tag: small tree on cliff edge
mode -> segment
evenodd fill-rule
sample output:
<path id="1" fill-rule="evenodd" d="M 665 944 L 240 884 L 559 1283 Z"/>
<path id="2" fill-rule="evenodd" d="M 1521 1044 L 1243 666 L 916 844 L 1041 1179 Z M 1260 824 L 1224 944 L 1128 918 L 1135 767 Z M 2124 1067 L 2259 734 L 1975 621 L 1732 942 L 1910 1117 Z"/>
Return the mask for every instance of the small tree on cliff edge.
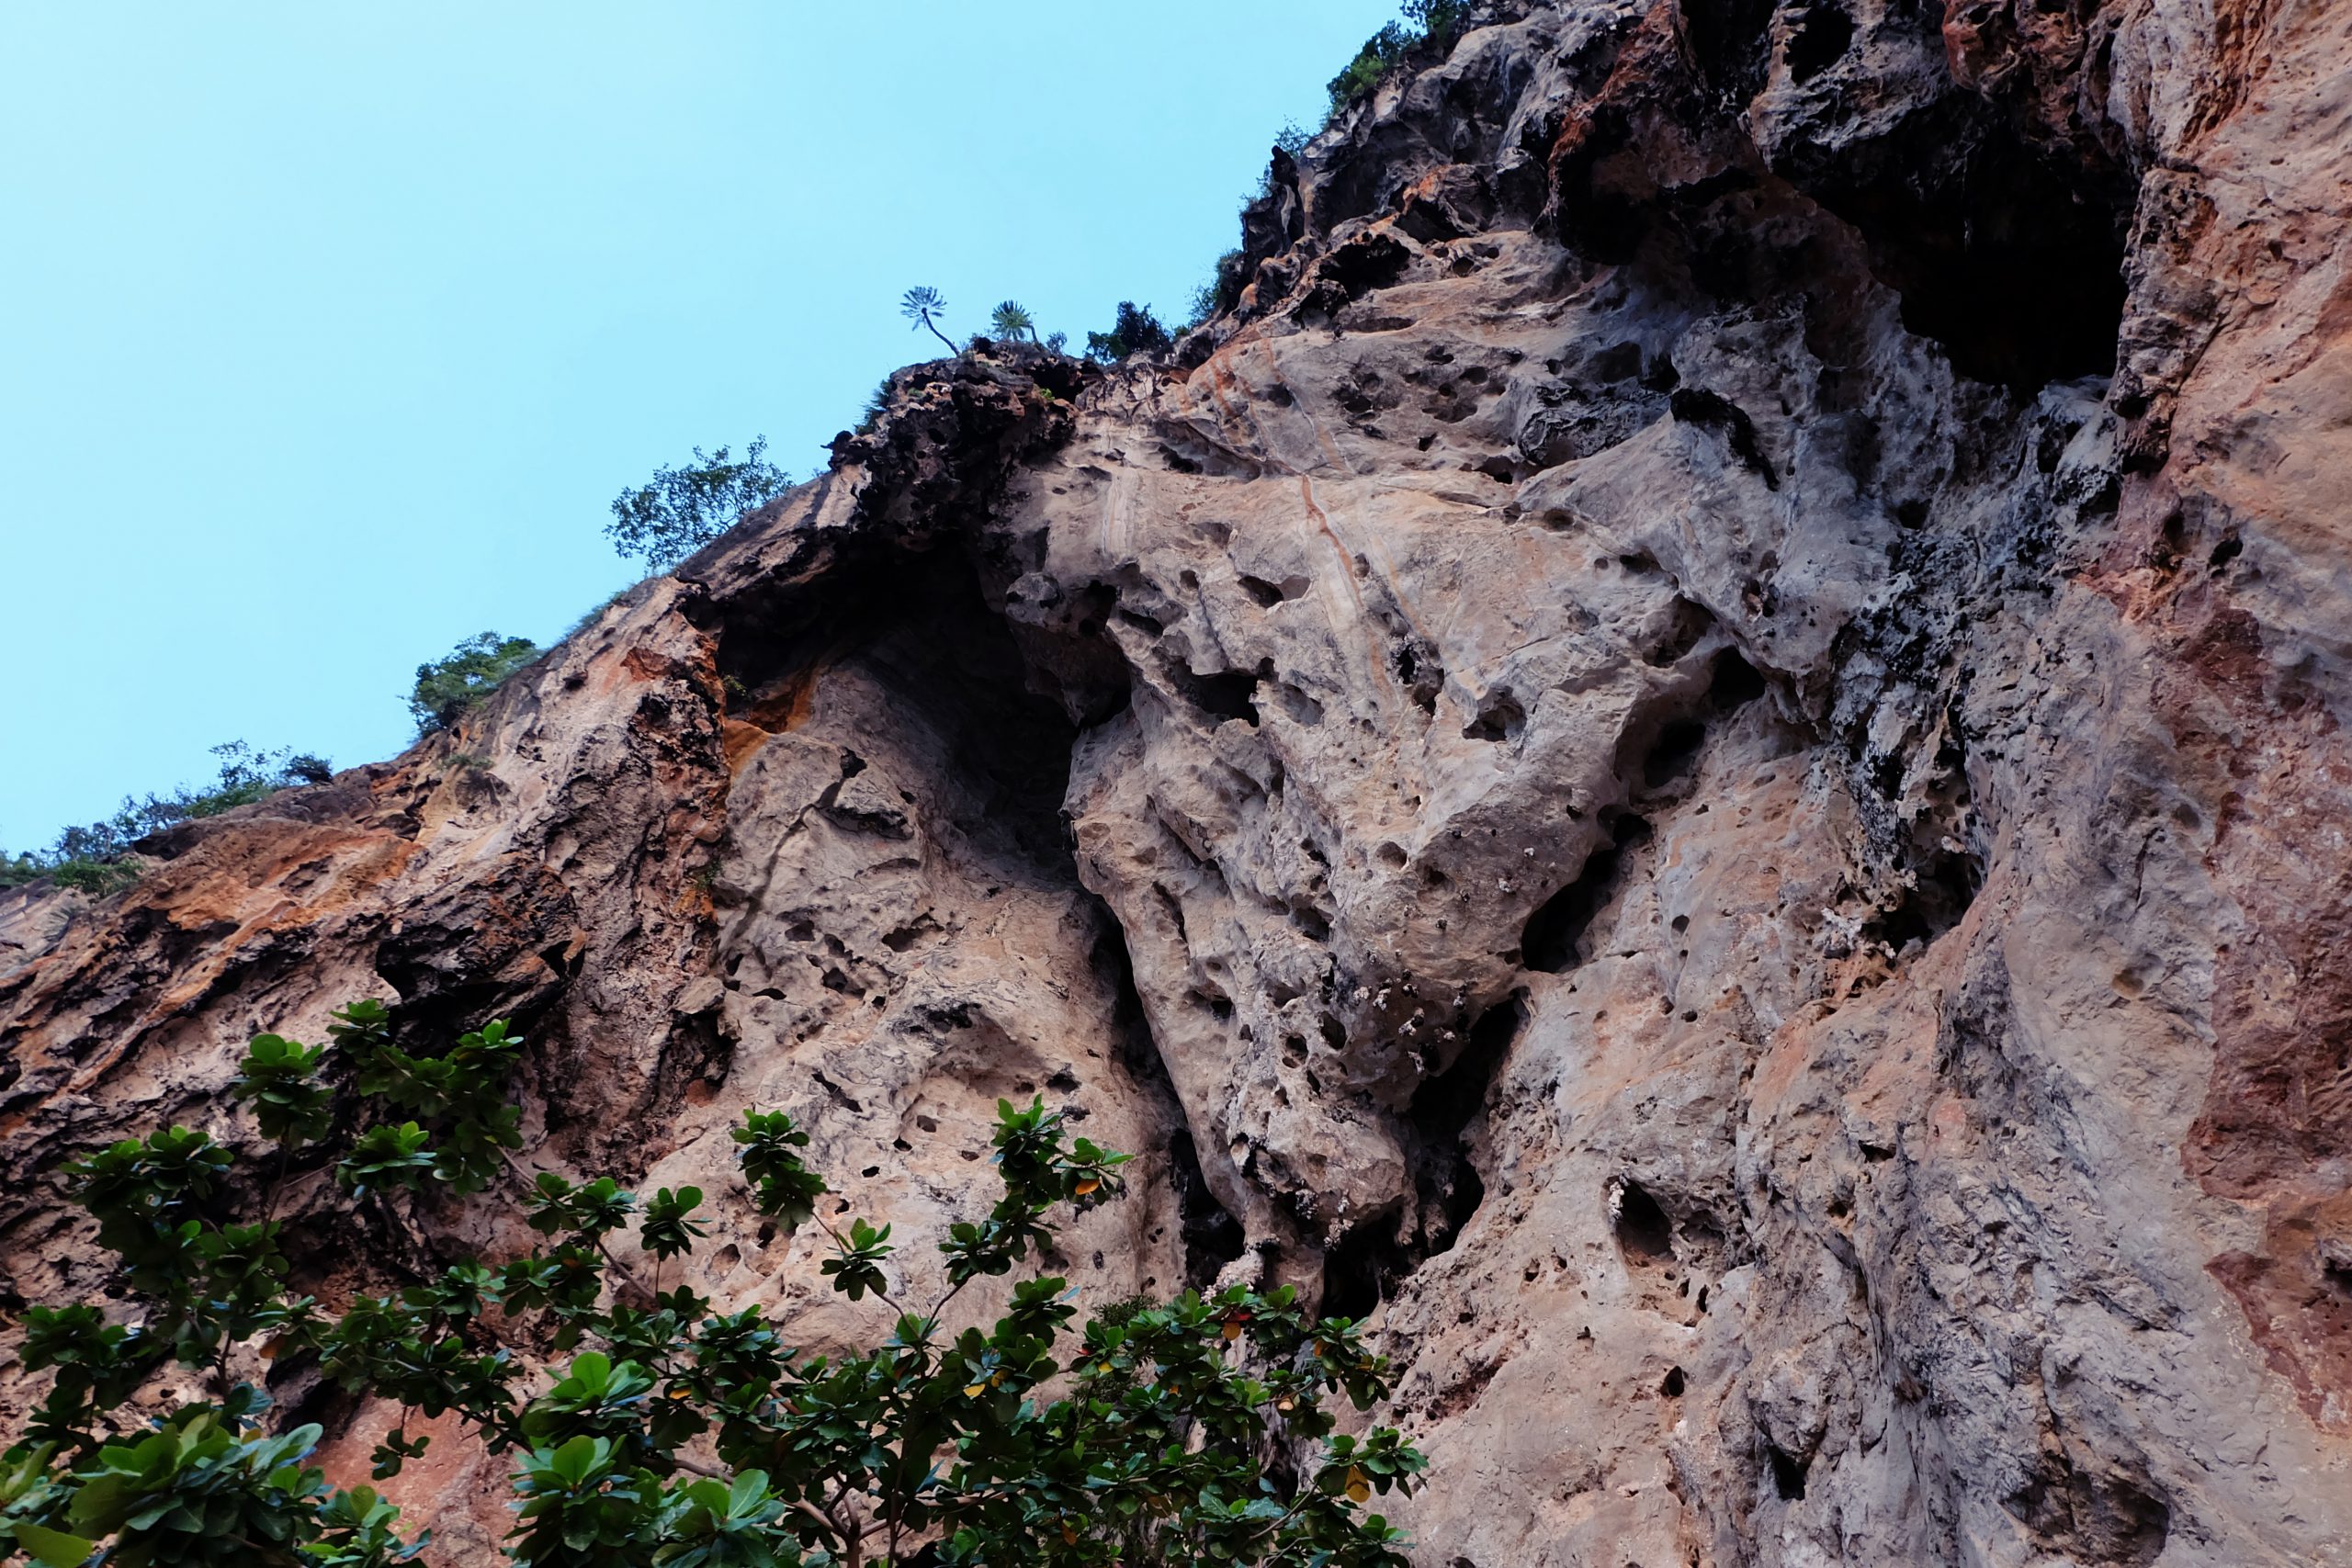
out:
<path id="1" fill-rule="evenodd" d="M 934 318 L 944 313 L 946 302 L 936 288 L 921 286 L 909 289 L 901 299 L 900 312 L 914 323 L 914 330 L 930 330 L 954 354 L 958 352 L 956 344 L 936 326 Z"/>
<path id="2" fill-rule="evenodd" d="M 802 1357 L 755 1305 L 729 1310 L 661 1274 L 708 1234 L 697 1188 L 641 1193 L 519 1163 L 521 1111 L 505 1092 L 523 1042 L 495 1022 L 436 1054 L 410 1055 L 382 1005 L 363 1001 L 338 1013 L 327 1046 L 256 1036 L 232 1089 L 276 1151 L 239 1171 L 237 1151 L 183 1126 L 121 1142 L 70 1167 L 74 1192 L 120 1263 L 106 1305 L 31 1306 L 21 1314 L 23 1366 L 56 1374 L 22 1445 L 0 1460 L 0 1558 L 71 1568 L 102 1552 L 108 1568 L 390 1568 L 424 1550 L 397 1534 L 397 1510 L 367 1485 L 334 1491 L 305 1460 L 321 1428 L 267 1429 L 265 1395 L 232 1377 L 254 1343 L 275 1371 L 400 1404 L 405 1418 L 373 1451 L 375 1479 L 393 1477 L 435 1439 L 409 1435 L 406 1413 L 458 1416 L 467 1439 L 510 1459 L 518 1516 L 507 1555 L 530 1568 L 770 1568 L 876 1565 L 1283 1564 L 1287 1568 L 1405 1568 L 1396 1531 L 1360 1508 L 1376 1493 L 1410 1490 L 1423 1460 L 1391 1429 L 1340 1436 L 1324 1397 L 1340 1391 L 1361 1410 L 1387 1393 L 1387 1369 L 1346 1319 L 1306 1320 L 1287 1288 L 1112 1309 L 1079 1329 L 1068 1281 L 1024 1272 L 995 1325 L 951 1327 L 947 1309 L 974 1279 L 1009 1274 L 1051 1243 L 1050 1213 L 1116 1198 L 1125 1157 L 1069 1134 L 1060 1111 L 1001 1103 L 993 1143 L 1002 1199 L 940 1240 L 948 1288 L 921 1311 L 892 1295 L 890 1226 L 817 1213 L 827 1186 L 799 1157 L 808 1139 L 783 1112 L 752 1112 L 731 1132 L 752 1204 L 778 1229 L 819 1224 L 831 1247 L 821 1272 L 854 1302 L 872 1294 L 898 1315 L 879 1346 L 835 1359 Z M 544 1241 L 503 1260 L 461 1256 L 401 1289 L 327 1306 L 296 1292 L 279 1213 L 288 1171 L 325 1169 L 348 1198 L 348 1224 L 400 1224 L 404 1244 L 499 1227 L 414 1222 L 469 1198 L 514 1205 Z M 120 1414 L 174 1362 L 209 1382 L 210 1393 L 139 1427 Z M 650 1274 L 617 1262 L 607 1239 L 634 1226 Z"/>
<path id="3" fill-rule="evenodd" d="M 420 664 L 408 703 L 420 737 L 455 727 L 461 717 L 509 677 L 538 656 L 540 649 L 529 639 L 485 632 L 460 641 L 447 657 Z"/>
<path id="4" fill-rule="evenodd" d="M 1138 352 L 1165 353 L 1172 344 L 1172 337 L 1148 307 L 1124 300 L 1118 303 L 1114 327 L 1110 333 L 1088 333 L 1086 357 L 1102 364 L 1115 364 Z"/>
<path id="5" fill-rule="evenodd" d="M 730 459 L 729 448 L 722 445 L 711 455 L 695 446 L 692 464 L 658 467 L 650 482 L 621 492 L 610 505 L 614 520 L 605 530 L 620 555 L 639 557 L 652 571 L 668 571 L 734 525 L 741 517 L 783 493 L 793 482 L 788 472 L 765 461 L 766 440 L 755 436 L 740 459 Z"/>

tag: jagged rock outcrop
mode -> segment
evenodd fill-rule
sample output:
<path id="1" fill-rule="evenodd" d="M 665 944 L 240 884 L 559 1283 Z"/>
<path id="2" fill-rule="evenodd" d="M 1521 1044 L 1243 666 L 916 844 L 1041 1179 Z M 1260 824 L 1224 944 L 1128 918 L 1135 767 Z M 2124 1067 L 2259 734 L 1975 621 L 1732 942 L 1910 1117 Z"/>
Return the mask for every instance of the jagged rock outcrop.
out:
<path id="1" fill-rule="evenodd" d="M 999 1093 L 1060 1095 L 1144 1166 L 1136 1191 L 1066 1238 L 1075 1279 L 1111 1296 L 1238 1276 L 1290 1279 L 1376 1324 L 1406 1372 L 1390 1412 L 1431 1454 L 1432 1486 L 1404 1512 L 1429 1564 L 2352 1563 L 2352 746 L 2347 174 L 2352 172 L 2352 11 L 2316 0 L 1567 0 L 1482 7 L 1274 174 L 1245 218 L 1241 303 L 1152 363 L 1105 373 L 1012 348 L 900 372 L 878 430 L 836 442 L 833 470 L 624 601 L 500 693 L 456 738 L 171 834 L 141 886 L 104 904 L 37 889 L 0 896 L 0 1023 L 8 1043 L 6 1259 L 21 1296 L 91 1282 L 52 1175 L 65 1153 L 164 1116 L 213 1121 L 233 1050 L 258 1027 L 315 1034 L 342 999 L 390 993 L 411 1028 L 515 1015 L 533 1033 L 532 1134 L 543 1159 L 723 1188 L 727 1121 L 751 1103 L 795 1110 L 848 1195 L 918 1233 L 972 1205 L 967 1151 Z M 805 1238 L 706 1258 L 706 1284 L 785 1304 L 820 1342 L 861 1311 L 823 1295 Z M 492 1520 L 449 1501 L 496 1478 L 426 1473 L 455 1561 L 490 1561 Z M 370 1267 L 332 1247 L 332 1193 L 311 1180 L 313 1261 L 328 1293 Z M 385 1412 L 324 1409 L 361 1453 Z M 421 1215 L 414 1255 L 478 1219 Z"/>

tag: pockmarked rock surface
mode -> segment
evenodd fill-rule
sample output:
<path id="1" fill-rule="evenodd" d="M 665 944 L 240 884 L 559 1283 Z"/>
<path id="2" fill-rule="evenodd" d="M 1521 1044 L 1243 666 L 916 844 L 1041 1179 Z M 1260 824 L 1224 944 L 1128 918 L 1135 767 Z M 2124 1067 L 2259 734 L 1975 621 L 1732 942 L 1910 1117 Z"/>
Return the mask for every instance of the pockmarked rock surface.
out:
<path id="1" fill-rule="evenodd" d="M 729 1193 L 727 1123 L 750 1105 L 794 1111 L 845 1198 L 921 1236 L 985 1203 L 972 1162 L 997 1098 L 1045 1093 L 1139 1156 L 1135 1193 L 1066 1234 L 1062 1264 L 1094 1303 L 1225 1279 L 1288 1280 L 1374 1325 L 1405 1372 L 1388 1411 L 1432 1457 L 1429 1489 L 1400 1511 L 1432 1568 L 1727 1564 L 2352 1564 L 2352 8 L 2306 0 L 1571 0 L 1479 6 L 1272 175 L 1245 218 L 1239 300 L 1159 361 L 1104 371 L 1010 347 L 899 372 L 879 426 L 836 441 L 833 469 L 604 613 L 447 738 L 157 840 L 145 881 L 103 903 L 38 887 L 0 896 L 6 1267 L 19 1299 L 94 1286 L 96 1256 L 59 1197 L 62 1157 L 166 1117 L 230 1129 L 221 1087 L 251 1032 L 317 1034 L 341 1001 L 379 994 L 420 1032 L 509 1015 L 529 1031 L 533 1158 Z M 791 1313 L 812 1345 L 873 1327 L 878 1313 L 823 1293 L 806 1235 L 707 1253 L 697 1285 Z M 492 1235 L 473 1210 L 418 1211 L 400 1258 L 346 1257 L 317 1177 L 301 1201 L 322 1294 Z M 498 1475 L 417 1470 L 394 1485 L 460 1562 L 493 1560 Z M 329 1420 L 352 1464 L 390 1413 L 338 1406 L 282 1368 L 280 1400 Z"/>

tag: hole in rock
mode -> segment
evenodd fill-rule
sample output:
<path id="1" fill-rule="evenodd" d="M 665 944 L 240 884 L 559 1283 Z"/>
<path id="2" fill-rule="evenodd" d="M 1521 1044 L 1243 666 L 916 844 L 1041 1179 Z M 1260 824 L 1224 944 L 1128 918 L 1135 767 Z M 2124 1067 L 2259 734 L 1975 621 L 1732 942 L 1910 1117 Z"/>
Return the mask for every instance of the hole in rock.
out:
<path id="1" fill-rule="evenodd" d="M 1255 728 L 1261 720 L 1255 700 L 1261 678 L 1248 671 L 1222 671 L 1204 675 L 1194 672 L 1180 661 L 1172 660 L 1166 666 L 1170 682 L 1190 704 L 1203 713 L 1219 720 L 1241 720 Z"/>
<path id="2" fill-rule="evenodd" d="M 1197 1289 L 1211 1284 L 1221 1269 L 1241 1256 L 1247 1244 L 1243 1226 L 1216 1201 L 1204 1176 L 1193 1140 L 1189 1131 L 1180 1129 L 1170 1135 L 1168 1145 L 1170 1177 L 1177 1196 L 1186 1283 Z"/>
<path id="3" fill-rule="evenodd" d="M 2046 153 L 2030 145 L 2007 110 L 1973 94 L 1953 93 L 1911 119 L 1864 159 L 1821 156 L 1820 166 L 1793 170 L 1800 187 L 1863 232 L 1873 272 L 1898 295 L 1905 329 L 1939 344 L 1961 376 L 2027 392 L 2052 380 L 2112 373 L 2126 291 L 2122 269 L 2125 234 L 2137 197 L 2128 173 L 2064 153 Z"/>
<path id="4" fill-rule="evenodd" d="M 1525 967 L 1543 973 L 1563 973 L 1579 960 L 1579 946 L 1590 923 L 1614 890 L 1623 850 L 1647 838 L 1651 828 L 1645 818 L 1628 812 L 1615 818 L 1612 827 L 1613 842 L 1589 852 L 1577 876 L 1535 908 L 1522 930 L 1521 951 Z"/>
<path id="5" fill-rule="evenodd" d="M 1259 605 L 1268 608 L 1283 602 L 1285 596 L 1280 587 L 1261 578 L 1242 573 L 1238 580 L 1239 584 Z"/>
<path id="6" fill-rule="evenodd" d="M 1853 42 L 1855 22 L 1844 9 L 1824 0 L 1792 9 L 1784 55 L 1792 81 L 1800 85 L 1809 82 L 1841 59 Z"/>
<path id="7" fill-rule="evenodd" d="M 1360 1223 L 1329 1249 L 1324 1261 L 1324 1313 L 1361 1319 L 1394 1292 L 1394 1286 L 1431 1257 L 1446 1252 L 1485 1200 L 1486 1189 L 1464 1142 L 1464 1132 L 1483 1109 L 1492 1082 L 1526 1019 L 1525 994 L 1518 992 L 1485 1010 L 1472 1025 L 1460 1054 L 1447 1067 L 1423 1079 L 1404 1115 L 1408 1159 L 1414 1168 L 1417 1201 L 1412 1234 L 1400 1235 L 1399 1215 L 1393 1210 Z"/>
<path id="8" fill-rule="evenodd" d="M 1661 1392 L 1668 1397 L 1679 1397 L 1684 1393 L 1687 1384 L 1684 1370 L 1678 1366 L 1669 1369 L 1661 1382 Z"/>
<path id="9" fill-rule="evenodd" d="M 1956 926 L 1965 915 L 1981 885 L 1981 872 L 1972 856 L 1940 850 L 1915 874 L 1914 885 L 1905 890 L 1895 905 L 1864 923 L 1861 934 L 1900 954 L 1914 942 L 1926 946 Z"/>
<path id="10" fill-rule="evenodd" d="M 1736 649 L 1726 649 L 1717 653 L 1713 660 L 1708 694 L 1709 705 L 1720 714 L 1730 712 L 1761 696 L 1767 688 L 1761 674 Z"/>
<path id="11" fill-rule="evenodd" d="M 1523 708 L 1510 691 L 1504 690 L 1491 696 L 1474 720 L 1463 729 L 1464 738 L 1493 742 L 1499 742 L 1515 739 L 1524 727 L 1526 716 Z"/>
<path id="12" fill-rule="evenodd" d="M 1766 52 L 1760 46 L 1775 8 L 1775 0 L 1682 0 L 1681 10 L 1690 50 L 1709 79 L 1728 100 L 1746 100 L 1761 86 Z"/>
<path id="13" fill-rule="evenodd" d="M 1406 245 L 1389 234 L 1374 232 L 1359 235 L 1330 253 L 1318 266 L 1317 276 L 1337 286 L 1346 299 L 1352 299 L 1370 290 L 1395 283 L 1401 276 L 1412 254 Z"/>
<path id="14" fill-rule="evenodd" d="M 1346 1317 L 1359 1322 L 1374 1311 L 1384 1298 L 1386 1283 L 1399 1276 L 1401 1249 L 1393 1234 L 1396 1213 L 1390 1211 L 1365 1218 L 1326 1251 L 1322 1271 L 1323 1292 L 1319 1312 L 1324 1315 Z"/>
<path id="15" fill-rule="evenodd" d="M 1743 466 L 1764 479 L 1769 489 L 1778 490 L 1779 474 L 1762 450 L 1752 419 L 1747 412 L 1719 394 L 1700 387 L 1679 387 L 1668 396 L 1669 412 L 1678 422 L 1715 431 L 1723 437 L 1732 456 Z"/>
<path id="16" fill-rule="evenodd" d="M 782 731 L 817 704 L 820 669 L 846 667 L 887 694 L 909 728 L 929 732 L 956 782 L 955 822 L 989 851 L 1012 851 L 1028 865 L 1067 884 L 1074 877 L 1060 812 L 1077 728 L 1060 704 L 1031 690 L 1031 671 L 1005 620 L 989 610 L 968 558 L 950 547 L 907 555 L 869 544 L 853 550 L 814 586 L 797 580 L 747 590 L 724 602 L 702 600 L 689 610 L 697 624 L 717 633 L 719 673 L 751 694 L 744 716 L 763 728 Z M 1123 664 L 1114 674 L 1085 677 L 1102 688 L 1084 703 L 1114 712 L 1126 693 Z M 844 751 L 843 778 L 864 770 L 864 760 Z"/>
<path id="17" fill-rule="evenodd" d="M 1665 668 L 1678 663 L 1695 648 L 1714 623 L 1714 617 L 1704 607 L 1687 598 L 1677 597 L 1671 614 L 1657 641 L 1644 650 L 1644 661 L 1655 668 Z"/>
<path id="18" fill-rule="evenodd" d="M 1767 1443 L 1767 1452 L 1776 1493 L 1782 1500 L 1797 1500 L 1805 1497 L 1809 1461 L 1797 1459 L 1775 1445 Z"/>
<path id="19" fill-rule="evenodd" d="M 1686 718 L 1669 722 L 1662 730 L 1643 761 L 1644 782 L 1654 790 L 1690 773 L 1706 735 L 1705 726 L 1697 720 Z"/>
<path id="20" fill-rule="evenodd" d="M 1656 1199 L 1632 1179 L 1622 1179 L 1615 1186 L 1611 1201 L 1612 1228 L 1621 1248 L 1630 1262 L 1662 1263 L 1673 1261 L 1671 1224 Z"/>

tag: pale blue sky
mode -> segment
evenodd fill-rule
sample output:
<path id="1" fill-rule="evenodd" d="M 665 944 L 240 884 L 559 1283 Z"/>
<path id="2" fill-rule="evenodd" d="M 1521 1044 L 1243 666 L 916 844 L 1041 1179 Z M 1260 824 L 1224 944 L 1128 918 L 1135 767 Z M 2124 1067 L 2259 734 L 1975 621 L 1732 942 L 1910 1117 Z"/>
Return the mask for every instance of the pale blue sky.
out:
<path id="1" fill-rule="evenodd" d="M 481 629 L 548 639 L 635 574 L 601 536 L 612 496 L 693 448 L 769 436 L 772 460 L 805 476 L 889 367 L 927 355 L 893 307 L 911 284 L 939 287 L 958 336 L 1010 296 L 1079 343 L 1131 297 L 1177 319 L 1216 254 L 1238 242 L 1237 209 L 1285 118 L 1314 127 L 1327 81 L 1395 7 L 1389 0 L 1084 0 L 592 3 L 176 4 L 77 2 L 0 6 L 0 847 L 27 849 L 137 793 L 209 777 L 209 746 L 232 739 L 326 753 L 341 767 L 396 752 L 410 737 L 402 696 L 418 661 Z"/>

